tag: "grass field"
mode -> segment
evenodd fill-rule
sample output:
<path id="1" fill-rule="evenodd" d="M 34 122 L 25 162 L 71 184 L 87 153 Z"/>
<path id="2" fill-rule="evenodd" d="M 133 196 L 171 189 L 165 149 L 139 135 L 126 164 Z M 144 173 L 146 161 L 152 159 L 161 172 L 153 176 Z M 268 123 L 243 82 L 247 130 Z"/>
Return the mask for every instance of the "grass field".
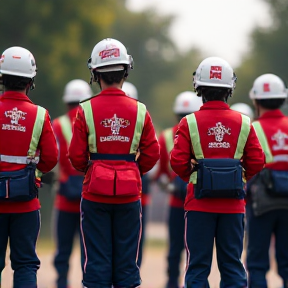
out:
<path id="1" fill-rule="evenodd" d="M 141 270 L 142 283 L 141 288 L 165 288 L 166 278 L 166 261 L 167 245 L 165 239 L 165 227 L 161 226 L 149 225 L 147 227 L 147 240 L 144 248 L 143 263 Z M 38 272 L 38 288 L 55 288 L 54 283 L 56 275 L 52 263 L 54 248 L 53 242 L 47 240 L 39 239 L 37 251 L 41 261 L 41 267 Z M 80 252 L 78 248 L 75 248 L 71 257 L 70 263 L 71 267 L 69 277 L 71 288 L 82 288 L 81 279 Z M 283 286 L 281 280 L 275 271 L 276 267 L 275 263 L 272 259 L 271 266 L 272 269 L 268 272 L 267 277 L 269 285 L 269 288 L 279 288 Z M 9 264 L 8 253 L 7 255 L 7 265 L 2 274 L 2 284 L 1 288 L 12 288 L 12 280 L 13 274 Z M 215 288 L 219 287 L 220 278 L 214 254 L 213 264 L 209 278 L 210 287 Z M 182 279 L 185 265 L 185 256 L 183 251 L 183 261 L 181 265 L 182 275 Z"/>

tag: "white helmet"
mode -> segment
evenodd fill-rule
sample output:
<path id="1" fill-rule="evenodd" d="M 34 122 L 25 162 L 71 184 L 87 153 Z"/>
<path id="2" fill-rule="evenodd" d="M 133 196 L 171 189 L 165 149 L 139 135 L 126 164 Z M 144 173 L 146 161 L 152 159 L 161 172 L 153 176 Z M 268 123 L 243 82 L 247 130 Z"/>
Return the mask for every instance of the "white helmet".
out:
<path id="1" fill-rule="evenodd" d="M 119 71 L 124 70 L 123 64 L 127 65 L 129 69 L 133 69 L 133 57 L 127 54 L 127 50 L 123 44 L 119 41 L 111 38 L 107 38 L 96 44 L 88 61 L 88 69 L 92 70 L 96 69 L 96 71 L 103 72 Z"/>
<path id="2" fill-rule="evenodd" d="M 194 92 L 188 91 L 187 91 L 180 93 L 176 98 L 174 103 L 174 107 L 173 110 L 175 114 L 190 114 L 190 113 L 198 111 L 203 104 L 202 99 L 202 98 L 197 96 Z"/>
<path id="3" fill-rule="evenodd" d="M 202 61 L 194 74 L 193 83 L 195 90 L 201 86 L 219 87 L 228 88 L 234 90 L 236 86 L 236 80 L 237 78 L 231 67 L 228 62 L 218 57 L 209 57 Z"/>
<path id="4" fill-rule="evenodd" d="M 287 98 L 287 91 L 284 82 L 277 76 L 273 74 L 264 74 L 260 76 L 254 81 L 252 89 L 250 91 L 249 95 L 250 99 L 268 99 L 275 98 L 273 99 L 282 98 Z"/>
<path id="5" fill-rule="evenodd" d="M 68 103 L 79 102 L 89 98 L 92 96 L 92 91 L 88 83 L 83 80 L 79 79 L 75 79 L 67 83 L 67 85 L 65 87 L 63 99 L 64 103 Z"/>
<path id="6" fill-rule="evenodd" d="M 0 59 L 0 73 L 8 75 L 20 76 L 22 77 L 31 78 L 31 79 L 36 76 L 36 71 L 37 71 L 35 59 L 31 52 L 24 48 L 14 46 L 16 47 L 11 47 L 5 50 L 2 55 Z"/>
<path id="7" fill-rule="evenodd" d="M 231 104 L 230 109 L 231 109 L 239 112 L 249 117 L 251 120 L 254 119 L 254 113 L 250 106 L 244 103 L 236 103 L 232 105 Z"/>
<path id="8" fill-rule="evenodd" d="M 138 98 L 138 93 L 136 88 L 132 83 L 128 82 L 125 81 L 123 84 L 122 89 L 128 96 L 132 98 L 137 100 Z"/>

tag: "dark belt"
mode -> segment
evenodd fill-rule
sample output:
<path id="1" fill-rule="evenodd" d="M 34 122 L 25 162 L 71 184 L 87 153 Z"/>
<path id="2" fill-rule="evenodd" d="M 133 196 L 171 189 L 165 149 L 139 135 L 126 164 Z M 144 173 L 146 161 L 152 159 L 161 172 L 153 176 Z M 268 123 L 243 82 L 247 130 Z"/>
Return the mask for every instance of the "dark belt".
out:
<path id="1" fill-rule="evenodd" d="M 90 160 L 122 160 L 130 162 L 135 162 L 135 159 L 136 155 L 134 154 L 108 154 L 94 153 L 90 153 Z"/>

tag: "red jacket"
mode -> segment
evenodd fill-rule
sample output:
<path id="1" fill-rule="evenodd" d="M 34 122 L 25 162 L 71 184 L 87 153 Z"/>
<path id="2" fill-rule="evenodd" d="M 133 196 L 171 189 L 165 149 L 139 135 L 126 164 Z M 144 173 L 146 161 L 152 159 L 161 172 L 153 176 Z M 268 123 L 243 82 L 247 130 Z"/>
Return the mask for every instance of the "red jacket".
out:
<path id="1" fill-rule="evenodd" d="M 122 90 L 114 88 L 110 88 L 103 91 L 98 95 L 90 100 L 93 112 L 96 135 L 97 152 L 103 154 L 127 154 L 129 153 L 136 123 L 137 109 L 137 101 L 127 96 Z M 129 169 L 135 169 L 137 164 L 141 175 L 149 171 L 155 164 L 159 158 L 159 145 L 150 115 L 147 110 L 145 118 L 144 126 L 139 146 L 140 154 L 137 163 L 111 160 L 95 161 L 98 165 L 107 166 L 113 169 L 118 165 L 122 164 Z M 78 171 L 86 171 L 89 157 L 88 144 L 88 127 L 86 123 L 83 109 L 80 106 L 73 128 L 73 135 L 69 150 L 69 156 L 72 164 Z M 114 196 L 97 195 L 91 192 L 88 185 L 91 184 L 91 179 L 95 182 L 98 178 L 95 176 L 105 173 L 103 168 L 97 168 L 97 173 L 92 173 L 94 163 L 87 171 L 83 185 L 82 197 L 91 201 L 106 203 L 125 203 L 135 201 L 139 199 L 141 195 L 141 180 L 139 176 L 137 187 L 140 187 L 139 195 L 131 196 L 116 196 L 125 192 L 121 190 L 121 184 L 114 192 Z M 109 120 L 116 116 L 126 124 L 117 131 L 112 131 L 112 127 L 109 124 Z M 108 180 L 99 185 L 107 187 L 113 186 L 116 179 L 113 175 L 106 175 Z M 118 140 L 110 141 L 112 133 L 117 133 Z M 122 174 L 124 178 L 128 176 L 123 169 Z"/>
<path id="2" fill-rule="evenodd" d="M 175 172 L 172 169 L 170 165 L 170 159 L 169 161 L 170 152 L 168 152 L 166 145 L 166 141 L 164 135 L 164 131 L 159 135 L 160 152 L 159 169 L 157 177 L 158 178 L 161 176 L 159 175 L 166 174 L 169 178 L 171 182 L 176 176 Z M 179 198 L 172 194 L 171 194 L 170 198 L 169 203 L 170 206 L 179 208 L 183 208 L 183 200 Z M 178 124 L 171 128 L 172 129 L 173 139 L 174 139 L 176 132 L 178 128 Z"/>
<path id="3" fill-rule="evenodd" d="M 69 176 L 74 175 L 83 175 L 83 173 L 78 171 L 74 168 L 69 160 L 68 155 L 68 147 L 69 145 L 66 140 L 63 134 L 60 122 L 58 117 L 53 122 L 53 127 L 58 144 L 59 150 L 59 182 L 66 182 Z M 55 198 L 54 207 L 62 211 L 71 212 L 75 212 L 75 213 L 80 211 L 80 200 L 73 201 L 69 201 L 66 197 L 57 193 Z M 67 113 L 67 115 L 70 119 L 71 124 L 71 128 L 75 119 L 77 110 L 79 108 L 74 108 Z"/>
<path id="4" fill-rule="evenodd" d="M 211 101 L 204 104 L 199 111 L 194 113 L 197 121 L 198 128 L 202 150 L 205 158 L 234 158 L 234 154 L 237 146 L 242 120 L 241 114 L 235 111 L 231 110 L 227 104 L 221 101 Z M 176 134 L 174 144 L 174 148 L 171 153 L 170 158 L 172 168 L 184 181 L 188 181 L 192 172 L 191 163 L 191 159 L 195 159 L 195 157 L 190 137 L 189 130 L 186 118 L 183 118 L 179 124 L 179 128 Z M 221 199 L 209 198 L 195 199 L 193 184 L 188 184 L 188 191 L 184 206 L 185 210 L 190 210 L 217 213 L 245 213 L 245 201 L 236 199 Z M 265 157 L 253 127 L 251 126 L 250 132 L 245 146 L 242 159 L 244 167 L 246 171 L 246 179 L 249 180 L 252 176 L 261 171 L 265 162 Z M 214 127 L 219 123 L 228 129 L 228 133 L 224 134 L 223 142 L 229 143 L 229 148 L 209 148 L 209 143 L 213 144 L 216 140 L 214 135 L 209 135 L 209 129 Z"/>
<path id="5" fill-rule="evenodd" d="M 5 141 L 0 141 L 0 154 L 14 156 L 26 156 L 28 152 L 37 111 L 37 106 L 24 94 L 12 91 L 7 91 L 0 98 L 0 124 L 1 128 L 0 133 L 0 139 L 5 139 Z M 40 153 L 40 160 L 36 167 L 43 173 L 48 173 L 57 163 L 58 150 L 55 137 L 52 128 L 48 112 L 46 112 L 45 121 L 43 127 L 42 132 L 38 146 Z M 31 212 L 40 208 L 40 201 L 36 198 L 30 201 L 24 202 L 16 202 L 0 201 L 0 213 L 14 213 Z M 25 168 L 26 165 L 0 162 L 0 171 L 15 171 Z M 23 117 L 18 120 L 17 124 L 8 116 L 13 109 L 19 111 L 23 112 Z M 13 129 L 17 126 L 17 130 Z"/>
<path id="6" fill-rule="evenodd" d="M 266 112 L 258 119 L 265 134 L 271 152 L 274 157 L 274 162 L 268 163 L 264 166 L 271 169 L 280 170 L 288 170 L 288 118 L 278 109 Z"/>

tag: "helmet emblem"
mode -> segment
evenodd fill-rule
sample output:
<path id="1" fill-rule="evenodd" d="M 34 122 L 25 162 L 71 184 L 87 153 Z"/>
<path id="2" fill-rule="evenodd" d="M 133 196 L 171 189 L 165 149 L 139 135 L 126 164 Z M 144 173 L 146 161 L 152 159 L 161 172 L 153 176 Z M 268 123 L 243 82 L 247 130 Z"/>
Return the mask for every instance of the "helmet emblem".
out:
<path id="1" fill-rule="evenodd" d="M 270 83 L 263 83 L 263 91 L 266 92 L 270 92 Z"/>
<path id="2" fill-rule="evenodd" d="M 220 66 L 211 66 L 210 71 L 210 79 L 220 79 L 221 81 L 222 77 L 222 67 Z"/>

